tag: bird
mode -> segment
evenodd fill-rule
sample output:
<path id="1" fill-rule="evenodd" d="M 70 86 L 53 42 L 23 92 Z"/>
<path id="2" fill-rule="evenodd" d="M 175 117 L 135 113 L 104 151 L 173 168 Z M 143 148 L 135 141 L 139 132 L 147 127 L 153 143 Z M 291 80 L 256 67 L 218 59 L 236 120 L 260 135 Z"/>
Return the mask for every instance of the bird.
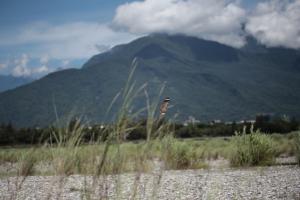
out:
<path id="1" fill-rule="evenodd" d="M 161 102 L 160 110 L 160 114 L 159 119 L 162 119 L 165 115 L 167 111 L 170 100 L 170 99 L 171 98 L 167 97 L 165 98 L 164 99 L 162 103 Z"/>

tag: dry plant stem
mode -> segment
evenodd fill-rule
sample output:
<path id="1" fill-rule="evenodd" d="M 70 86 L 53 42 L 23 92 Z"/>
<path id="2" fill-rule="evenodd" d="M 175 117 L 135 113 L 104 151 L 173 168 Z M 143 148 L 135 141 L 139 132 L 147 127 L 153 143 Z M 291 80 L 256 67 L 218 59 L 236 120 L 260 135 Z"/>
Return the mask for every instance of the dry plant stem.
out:
<path id="1" fill-rule="evenodd" d="M 31 161 L 33 160 L 29 160 L 30 163 L 27 163 L 28 156 L 36 150 L 34 149 L 28 152 L 30 153 L 25 153 L 21 158 L 21 160 L 19 160 L 19 167 L 17 177 L 16 177 L 14 185 L 15 185 L 15 188 L 12 194 L 11 199 L 17 199 L 18 194 L 21 190 L 24 183 L 26 179 L 31 172 L 34 165 L 34 161 L 32 164 Z M 9 180 L 9 176 L 8 179 L 9 183 L 10 182 Z M 30 165 L 27 165 L 28 164 Z"/>
<path id="2" fill-rule="evenodd" d="M 117 120 L 114 125 L 106 129 L 111 130 L 103 148 L 100 152 L 92 150 L 91 162 L 95 163 L 95 167 L 92 167 L 92 184 L 88 183 L 89 178 L 85 176 L 83 189 L 79 190 L 83 192 L 82 197 L 86 199 L 91 199 L 95 197 L 102 199 L 108 198 L 108 192 L 110 185 L 106 184 L 110 180 L 107 180 L 107 173 L 113 173 L 113 180 L 115 183 L 115 187 L 114 191 L 117 199 L 122 197 L 122 186 L 120 173 L 122 173 L 124 168 L 127 154 L 122 153 L 121 145 L 126 138 L 128 132 L 138 127 L 139 125 L 133 127 L 128 123 L 146 109 L 148 112 L 147 125 L 147 140 L 145 146 L 138 146 L 134 154 L 135 158 L 134 164 L 136 173 L 132 190 L 132 193 L 129 198 L 134 199 L 138 198 L 139 192 L 139 186 L 141 183 L 141 177 L 143 172 L 152 152 L 152 148 L 153 144 L 152 137 L 161 137 L 170 131 L 169 124 L 159 124 L 158 128 L 155 122 L 155 112 L 159 101 L 159 97 L 151 104 L 148 94 L 145 89 L 146 84 L 136 90 L 135 83 L 130 84 L 133 73 L 135 66 L 130 74 L 129 79 L 122 94 L 117 96 L 122 97 L 123 102 L 117 116 Z M 62 198 L 64 187 L 67 184 L 68 176 L 74 173 L 81 172 L 83 165 L 80 155 L 81 146 L 83 138 L 84 127 L 78 119 L 73 125 L 65 128 L 59 128 L 51 133 L 51 140 L 49 145 L 43 147 L 45 151 L 50 151 L 50 157 L 55 168 L 55 174 L 57 178 L 53 183 L 47 196 L 47 200 L 54 198 L 58 199 Z M 138 110 L 135 114 L 129 112 L 133 103 L 133 99 L 139 95 L 144 90 L 147 97 L 147 108 Z M 163 173 L 163 169 L 161 166 L 157 174 L 157 170 L 153 179 L 154 187 L 152 193 L 152 197 L 156 199 L 155 194 L 159 186 Z M 21 190 L 26 178 L 29 175 L 31 167 L 24 171 L 26 176 L 18 177 L 16 184 L 16 191 L 12 199 L 17 198 L 18 190 Z M 96 188 L 100 188 L 100 198 L 96 193 Z M 90 144 L 100 145 L 100 141 Z M 113 152 L 113 157 L 109 158 L 110 152 Z M 160 94 L 163 92 L 164 86 L 160 89 Z M 165 151 L 164 146 L 160 151 Z M 78 164 L 78 169 L 73 166 Z M 112 143 L 116 149 L 112 148 Z M 32 163 L 28 163 L 29 168 Z M 55 196 L 52 195 L 56 190 Z M 116 154 L 112 151 L 116 150 Z M 55 144 L 51 143 L 54 140 Z"/>

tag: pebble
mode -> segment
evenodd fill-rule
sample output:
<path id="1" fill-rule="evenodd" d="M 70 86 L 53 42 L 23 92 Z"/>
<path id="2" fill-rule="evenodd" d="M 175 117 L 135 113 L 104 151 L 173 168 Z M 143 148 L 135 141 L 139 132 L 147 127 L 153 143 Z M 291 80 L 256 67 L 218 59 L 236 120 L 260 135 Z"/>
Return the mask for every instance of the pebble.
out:
<path id="1" fill-rule="evenodd" d="M 248 200 L 257 199 L 263 200 L 272 199 L 292 200 L 300 199 L 300 168 L 297 166 L 273 166 L 271 167 L 233 168 L 219 169 L 185 170 L 157 171 L 145 174 L 133 174 L 135 173 L 116 175 L 112 175 L 97 177 L 78 175 L 73 175 L 68 177 L 58 176 L 29 176 L 22 182 L 22 177 L 16 177 L 0 178 L 0 199 L 28 199 L 36 199 L 40 200 L 45 199 L 62 199 L 66 200 L 87 199 L 155 199 L 170 200 L 176 199 L 180 200 L 209 199 L 227 200 L 238 199 Z"/>

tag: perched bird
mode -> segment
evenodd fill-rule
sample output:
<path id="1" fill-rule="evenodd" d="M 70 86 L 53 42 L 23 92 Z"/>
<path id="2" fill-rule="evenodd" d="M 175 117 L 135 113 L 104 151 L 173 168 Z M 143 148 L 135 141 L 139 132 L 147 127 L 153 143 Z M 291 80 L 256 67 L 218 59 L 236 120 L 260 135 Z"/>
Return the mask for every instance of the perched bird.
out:
<path id="1" fill-rule="evenodd" d="M 168 98 L 167 96 L 163 101 L 160 107 L 160 114 L 159 119 L 162 119 L 166 113 L 167 111 L 170 100 L 169 96 Z"/>

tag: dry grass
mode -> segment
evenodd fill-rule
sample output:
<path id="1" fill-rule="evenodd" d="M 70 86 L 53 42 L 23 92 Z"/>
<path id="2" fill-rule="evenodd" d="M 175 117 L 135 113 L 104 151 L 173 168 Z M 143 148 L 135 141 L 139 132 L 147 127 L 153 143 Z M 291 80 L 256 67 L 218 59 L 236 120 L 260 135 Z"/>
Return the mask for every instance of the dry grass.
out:
<path id="1" fill-rule="evenodd" d="M 132 187 L 132 199 L 135 198 L 138 185 L 141 174 L 152 170 L 156 167 L 157 161 L 165 168 L 159 167 L 160 173 L 157 174 L 153 190 L 153 197 L 154 197 L 164 170 L 173 169 L 188 169 L 203 168 L 208 167 L 203 160 L 210 159 L 216 159 L 220 157 L 229 158 L 235 150 L 236 141 L 229 138 L 206 138 L 199 140 L 192 139 L 180 140 L 173 138 L 173 129 L 170 122 L 159 123 L 156 119 L 156 112 L 159 99 L 151 100 L 146 90 L 146 85 L 137 88 L 135 82 L 131 81 L 136 64 L 134 60 L 133 65 L 133 69 L 129 76 L 128 82 L 120 93 L 115 96 L 107 112 L 118 99 L 122 102 L 113 126 L 109 127 L 109 134 L 105 142 L 97 141 L 91 142 L 87 145 L 82 143 L 83 132 L 85 125 L 77 121 L 73 125 L 62 128 L 57 132 L 52 132 L 52 138 L 55 143 L 47 143 L 33 149 L 32 148 L 4 149 L 0 150 L 0 163 L 10 162 L 18 164 L 17 176 L 22 177 L 21 181 L 17 183 L 15 189 L 12 193 L 12 199 L 18 194 L 27 176 L 38 173 L 36 165 L 49 167 L 41 173 L 55 175 L 59 177 L 58 184 L 59 188 L 62 188 L 67 177 L 72 174 L 80 174 L 92 177 L 92 183 L 85 182 L 82 192 L 83 199 L 91 199 L 95 195 L 96 189 L 105 185 L 105 177 L 109 174 L 114 174 L 116 175 L 127 172 L 132 172 L 136 173 L 135 182 Z M 147 133 L 147 140 L 136 143 L 126 142 L 126 137 L 129 131 L 138 127 L 133 127 L 128 123 L 136 118 L 141 112 L 147 112 L 148 116 L 146 125 Z M 145 109 L 138 110 L 133 113 L 133 100 L 143 92 L 146 97 L 146 104 Z M 254 134 L 254 138 L 263 139 L 263 143 L 269 147 L 269 138 L 262 137 Z M 118 177 L 116 183 L 115 193 L 119 194 L 121 189 L 118 186 Z M 60 194 L 56 194 L 56 199 L 61 199 Z M 285 151 L 287 147 L 283 147 L 281 153 Z M 106 196 L 97 196 L 98 200 Z M 161 95 L 164 87 L 162 87 L 159 95 Z M 273 154 L 265 154 L 265 156 L 273 156 Z M 42 165 L 47 162 L 50 165 Z M 51 190 L 48 197 L 51 198 Z"/>
<path id="2" fill-rule="evenodd" d="M 295 141 L 294 139 L 295 147 L 295 152 L 297 159 L 298 164 L 300 167 L 300 132 L 296 132 L 298 133 L 295 133 Z"/>

